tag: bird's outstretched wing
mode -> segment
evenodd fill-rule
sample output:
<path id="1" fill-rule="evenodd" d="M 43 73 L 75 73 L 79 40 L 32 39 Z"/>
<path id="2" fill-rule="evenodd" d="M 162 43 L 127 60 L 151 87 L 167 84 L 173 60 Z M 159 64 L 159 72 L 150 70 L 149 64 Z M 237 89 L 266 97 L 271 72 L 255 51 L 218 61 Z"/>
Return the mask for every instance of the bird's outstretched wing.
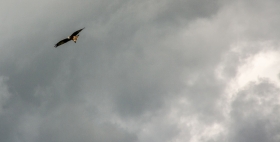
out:
<path id="1" fill-rule="evenodd" d="M 85 27 L 73 33 L 70 37 L 76 36 L 78 33 L 82 31 Z"/>
<path id="2" fill-rule="evenodd" d="M 71 40 L 67 38 L 65 39 L 64 39 L 58 42 L 54 47 L 56 48 L 61 45 Z"/>

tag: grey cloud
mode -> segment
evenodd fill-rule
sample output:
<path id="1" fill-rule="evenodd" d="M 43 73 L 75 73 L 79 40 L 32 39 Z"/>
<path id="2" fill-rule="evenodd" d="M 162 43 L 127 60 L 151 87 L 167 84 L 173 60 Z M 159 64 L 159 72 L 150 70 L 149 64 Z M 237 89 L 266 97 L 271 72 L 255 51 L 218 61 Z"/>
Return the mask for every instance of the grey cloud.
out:
<path id="1" fill-rule="evenodd" d="M 278 118 L 279 116 L 279 101 L 278 97 L 279 92 L 279 88 L 274 85 L 266 80 L 261 80 L 260 83 L 252 83 L 245 89 L 241 91 L 237 94 L 237 98 L 235 100 L 232 104 L 232 112 L 231 110 L 232 121 L 230 134 L 232 138 L 230 141 L 242 141 L 246 142 L 253 141 L 269 141 L 273 142 L 279 141 L 279 135 L 280 127 Z"/>
<path id="2" fill-rule="evenodd" d="M 72 108 L 72 105 L 66 104 L 54 111 L 49 115 L 45 117 L 43 123 L 40 124 L 39 129 L 39 135 L 36 141 L 75 141 L 115 141 L 119 142 L 124 141 L 136 141 L 137 138 L 135 134 L 130 134 L 123 130 L 115 124 L 109 123 L 100 124 L 93 122 L 94 118 L 93 118 L 86 114 L 86 111 L 82 110 L 85 108 L 80 108 L 76 106 Z"/>
<path id="3" fill-rule="evenodd" d="M 189 0 L 161 1 L 156 0 L 132 1 L 123 0 L 113 1 L 106 0 L 84 1 L 51 1 L 41 2 L 29 0 L 24 2 L 6 2 L 6 6 L 0 5 L 0 15 L 4 18 L 3 26 L 0 31 L 6 34 L 1 42 L 0 63 L 0 75 L 9 78 L 2 83 L 7 89 L 0 89 L 1 93 L 10 95 L 5 101 L 0 100 L 0 141 L 6 142 L 15 141 L 106 141 L 170 141 L 174 140 L 183 141 L 179 136 L 184 135 L 187 140 L 194 140 L 197 136 L 190 124 L 185 124 L 187 128 L 182 128 L 183 120 L 195 118 L 198 124 L 202 124 L 206 126 L 221 122 L 226 121 L 217 103 L 222 98 L 227 82 L 220 81 L 215 75 L 216 67 L 222 63 L 226 64 L 223 73 L 228 75 L 227 80 L 235 76 L 237 67 L 243 63 L 237 60 L 262 51 L 262 47 L 255 49 L 254 47 L 242 50 L 242 54 L 235 54 L 224 63 L 223 58 L 238 39 L 251 42 L 268 39 L 277 39 L 278 35 L 273 28 L 277 23 L 277 19 L 269 18 L 270 8 L 277 10 L 271 5 L 262 6 L 263 2 L 259 1 L 257 5 L 262 9 L 249 9 L 245 2 Z M 279 129 L 269 125 L 268 135 L 265 128 L 269 122 L 279 123 L 271 118 L 272 114 L 244 117 L 240 114 L 251 112 L 251 106 L 259 106 L 251 94 L 252 102 L 249 102 L 242 97 L 252 93 L 253 89 L 262 88 L 256 92 L 260 95 L 267 91 L 276 94 L 277 89 L 273 91 L 271 83 L 264 82 L 247 88 L 238 94 L 236 99 L 232 105 L 233 109 L 231 116 L 233 123 L 229 129 L 229 141 L 239 140 L 244 141 L 254 140 L 259 136 L 264 135 L 263 140 L 268 140 L 270 136 L 275 136 Z M 56 42 L 82 27 L 86 27 L 77 43 L 70 42 L 56 49 L 52 47 Z M 187 100 L 186 108 L 181 109 L 176 105 L 183 99 Z M 266 108 L 278 108 L 267 103 Z M 270 27 L 266 20 L 271 21 L 274 26 Z M 176 117 L 171 115 L 173 111 L 178 112 Z M 263 18 L 249 17 L 259 15 Z M 240 105 L 247 109 L 239 109 Z M 238 8 L 244 10 L 238 13 Z M 259 112 L 266 112 L 262 108 Z"/>

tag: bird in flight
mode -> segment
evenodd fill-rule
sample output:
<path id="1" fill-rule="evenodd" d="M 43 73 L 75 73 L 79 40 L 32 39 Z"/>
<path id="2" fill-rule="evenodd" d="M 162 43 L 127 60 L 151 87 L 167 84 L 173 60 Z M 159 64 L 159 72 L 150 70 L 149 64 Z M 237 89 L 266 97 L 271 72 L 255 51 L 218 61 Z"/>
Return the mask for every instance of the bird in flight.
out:
<path id="1" fill-rule="evenodd" d="M 74 32 L 72 35 L 60 41 L 56 44 L 55 45 L 54 47 L 56 48 L 61 45 L 71 40 L 72 40 L 76 43 L 77 40 L 79 36 L 79 34 L 78 36 L 79 32 L 80 32 L 85 28 L 83 28 L 79 30 Z"/>

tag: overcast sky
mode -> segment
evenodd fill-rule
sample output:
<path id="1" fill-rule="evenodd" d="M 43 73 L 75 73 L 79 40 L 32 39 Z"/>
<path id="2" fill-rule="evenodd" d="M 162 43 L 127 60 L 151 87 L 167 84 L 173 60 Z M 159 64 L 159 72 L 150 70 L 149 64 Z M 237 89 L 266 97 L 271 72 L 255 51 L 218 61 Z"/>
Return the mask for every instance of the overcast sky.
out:
<path id="1" fill-rule="evenodd" d="M 280 142 L 280 136 L 280 21 L 280 0 L 79 0 L 50 0 L 46 1 L 30 0 L 0 0 L 1 33 L 0 48 L 0 142 L 7 142 Z M 75 43 L 71 41 L 54 49 L 55 44 L 82 27 L 86 27 L 80 34 L 79 40 Z"/>

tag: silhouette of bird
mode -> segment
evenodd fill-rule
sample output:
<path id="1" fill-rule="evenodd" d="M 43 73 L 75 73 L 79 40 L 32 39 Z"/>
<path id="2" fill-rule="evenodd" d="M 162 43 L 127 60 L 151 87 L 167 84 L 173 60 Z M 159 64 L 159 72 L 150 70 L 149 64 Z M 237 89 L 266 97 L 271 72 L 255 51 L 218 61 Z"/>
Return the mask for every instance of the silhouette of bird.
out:
<path id="1" fill-rule="evenodd" d="M 85 28 L 83 28 L 79 30 L 74 32 L 72 35 L 60 41 L 56 44 L 55 45 L 54 47 L 56 48 L 61 45 L 71 40 L 72 40 L 76 43 L 77 40 L 79 36 L 79 34 L 78 36 L 79 32 L 80 32 Z"/>

